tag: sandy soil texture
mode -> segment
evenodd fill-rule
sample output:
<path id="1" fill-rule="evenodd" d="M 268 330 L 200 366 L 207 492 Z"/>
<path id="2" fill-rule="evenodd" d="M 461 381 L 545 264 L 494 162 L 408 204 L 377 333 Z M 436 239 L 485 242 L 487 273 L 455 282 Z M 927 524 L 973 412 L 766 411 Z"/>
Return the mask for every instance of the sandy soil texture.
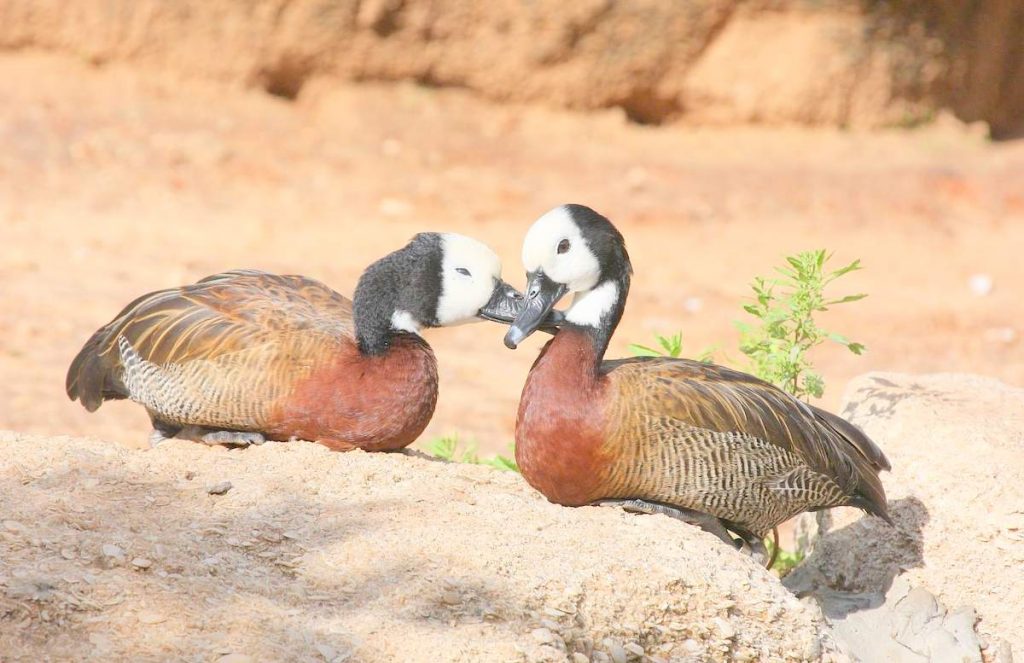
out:
<path id="1" fill-rule="evenodd" d="M 797 600 L 754 561 L 699 530 L 661 516 L 633 516 L 612 508 L 567 509 L 549 504 L 512 473 L 397 454 L 334 453 L 311 443 L 276 444 L 234 452 L 174 440 L 152 450 L 127 450 L 98 440 L 35 437 L 0 432 L 0 499 L 7 506 L 0 522 L 0 661 L 89 660 L 258 662 L 263 661 L 527 661 L 810 660 L 835 660 L 817 607 Z"/>
<path id="2" fill-rule="evenodd" d="M 733 326 L 753 275 L 768 273 L 785 253 L 812 247 L 830 247 L 840 262 L 862 257 L 866 269 L 850 277 L 840 290 L 870 292 L 867 300 L 827 314 L 822 322 L 869 346 L 863 359 L 831 347 L 815 355 L 830 387 L 823 403 L 835 408 L 844 381 L 868 368 L 906 371 L 965 370 L 1024 384 L 1020 250 L 1024 243 L 1024 144 L 993 144 L 953 123 L 911 133 L 871 134 L 777 130 L 691 131 L 630 125 L 618 111 L 582 116 L 521 107 L 495 107 L 461 93 L 411 86 L 350 88 L 313 80 L 294 104 L 260 93 L 171 78 L 142 69 L 96 68 L 51 55 L 0 55 L 0 342 L 0 427 L 35 433 L 89 435 L 132 446 L 144 445 L 149 421 L 134 403 L 113 403 L 90 415 L 62 395 L 65 368 L 87 336 L 136 295 L 239 266 L 313 275 L 349 296 L 362 267 L 421 230 L 455 230 L 481 238 L 499 250 L 510 282 L 522 284 L 517 249 L 531 220 L 562 201 L 585 202 L 609 215 L 624 231 L 636 269 L 633 291 L 610 353 L 624 355 L 629 342 L 650 342 L 652 333 L 682 330 L 688 354 L 718 343 L 741 366 Z M 503 451 L 511 440 L 518 393 L 541 340 L 533 339 L 515 353 L 504 348 L 496 325 L 481 324 L 428 332 L 439 359 L 442 385 L 438 412 L 424 437 L 458 433 L 489 451 Z M 991 280 L 991 293 L 979 297 L 968 284 L 979 273 Z"/>
<path id="3" fill-rule="evenodd" d="M 1024 578 L 1024 460 L 1024 391 L 981 376 L 946 374 L 912 376 L 889 373 L 877 373 L 859 377 L 848 385 L 844 414 L 886 449 L 894 470 L 882 476 L 892 512 L 899 526 L 895 532 L 877 519 L 865 518 L 851 509 L 834 510 L 835 528 L 819 544 L 813 555 L 785 581 L 796 592 L 815 587 L 831 592 L 868 594 L 888 591 L 897 575 L 912 586 L 931 591 L 951 609 L 966 608 L 976 612 L 979 632 L 990 639 L 986 660 L 1008 661 L 1010 647 L 1018 657 L 1024 654 L 1024 625 L 1020 618 Z M 934 616 L 924 615 L 917 620 L 922 624 Z M 1002 657 L 995 658 L 1004 640 Z M 921 651 L 920 642 L 908 648 Z"/>

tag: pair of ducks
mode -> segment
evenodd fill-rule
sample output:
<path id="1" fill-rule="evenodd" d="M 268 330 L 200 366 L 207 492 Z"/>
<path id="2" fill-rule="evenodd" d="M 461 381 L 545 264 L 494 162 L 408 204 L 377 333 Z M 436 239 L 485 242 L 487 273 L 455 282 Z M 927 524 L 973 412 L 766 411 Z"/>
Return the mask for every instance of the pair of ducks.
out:
<path id="1" fill-rule="evenodd" d="M 370 265 L 360 279 L 352 302 L 312 279 L 240 270 L 212 276 L 193 285 L 143 295 L 92 336 L 70 365 L 66 386 L 69 397 L 93 412 L 104 400 L 129 398 L 145 406 L 153 422 L 153 443 L 175 436 L 216 444 L 245 445 L 269 440 L 310 439 L 334 449 L 396 450 L 407 446 L 423 431 L 434 411 L 438 385 L 435 357 L 418 331 L 480 318 L 510 324 L 504 343 L 511 349 L 539 328 L 554 334 L 533 365 L 523 391 L 516 424 L 516 459 L 523 477 L 550 500 L 561 505 L 619 504 L 632 511 L 667 514 L 703 528 L 725 541 L 764 556 L 763 537 L 783 521 L 801 512 L 843 505 L 856 506 L 891 523 L 878 473 L 891 467 L 881 450 L 857 428 L 837 416 L 804 403 L 752 376 L 720 366 L 673 358 L 602 359 L 623 312 L 632 269 L 622 236 L 609 220 L 584 205 L 563 205 L 538 218 L 525 237 L 522 256 L 529 280 L 525 297 L 502 280 L 499 258 L 484 244 L 456 234 L 421 233 L 401 249 Z M 576 294 L 564 314 L 553 308 L 568 293 Z"/>

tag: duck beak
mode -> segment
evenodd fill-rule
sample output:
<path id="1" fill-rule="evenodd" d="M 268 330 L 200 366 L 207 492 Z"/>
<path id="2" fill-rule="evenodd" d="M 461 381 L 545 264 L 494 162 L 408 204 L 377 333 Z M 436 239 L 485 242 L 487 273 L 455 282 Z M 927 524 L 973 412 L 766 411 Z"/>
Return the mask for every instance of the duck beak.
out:
<path id="1" fill-rule="evenodd" d="M 477 317 L 483 319 L 506 324 L 510 324 L 516 317 L 523 305 L 524 297 L 518 290 L 502 280 L 498 279 L 491 297 L 487 304 L 479 310 Z"/>
<path id="2" fill-rule="evenodd" d="M 489 302 L 479 310 L 477 317 L 482 319 L 505 324 L 511 324 L 523 310 L 525 305 L 525 299 L 522 293 L 512 286 L 502 280 L 498 280 Z M 562 312 L 552 310 L 539 327 L 540 330 L 554 335 L 558 329 L 558 325 L 565 321 Z"/>
<path id="3" fill-rule="evenodd" d="M 515 349 L 524 340 L 539 328 L 555 326 L 564 321 L 562 314 L 551 310 L 566 293 L 568 289 L 566 285 L 554 282 L 542 271 L 538 270 L 528 275 L 527 295 L 504 338 L 505 345 L 510 349 Z"/>

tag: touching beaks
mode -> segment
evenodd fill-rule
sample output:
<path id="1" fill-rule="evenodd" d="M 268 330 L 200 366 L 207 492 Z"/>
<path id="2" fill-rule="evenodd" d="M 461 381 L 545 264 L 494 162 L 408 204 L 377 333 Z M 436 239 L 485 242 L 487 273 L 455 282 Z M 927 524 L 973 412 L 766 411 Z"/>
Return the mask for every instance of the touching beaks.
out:
<path id="1" fill-rule="evenodd" d="M 520 309 L 504 338 L 505 346 L 514 350 L 520 343 L 537 330 L 554 326 L 564 321 L 563 314 L 552 309 L 566 293 L 568 288 L 565 284 L 557 283 L 549 278 L 543 271 L 538 270 L 528 274 L 527 293 L 520 305 Z"/>
<path id="2" fill-rule="evenodd" d="M 519 312 L 523 304 L 524 296 L 516 289 L 501 279 L 497 279 L 496 284 L 489 301 L 479 310 L 477 317 L 487 320 L 507 324 L 511 323 Z"/>
<path id="3" fill-rule="evenodd" d="M 512 324 L 523 310 L 526 301 L 522 293 L 504 281 L 499 279 L 488 303 L 478 311 L 477 317 L 482 319 L 505 324 Z M 539 326 L 540 330 L 554 335 L 558 329 L 558 325 L 564 322 L 564 315 L 559 311 L 551 311 Z"/>

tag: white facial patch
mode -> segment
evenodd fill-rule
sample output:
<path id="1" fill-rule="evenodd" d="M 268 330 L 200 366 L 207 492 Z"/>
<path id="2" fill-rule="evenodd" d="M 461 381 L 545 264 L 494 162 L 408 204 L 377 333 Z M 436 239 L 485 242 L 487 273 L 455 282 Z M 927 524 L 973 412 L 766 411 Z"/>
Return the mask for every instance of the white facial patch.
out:
<path id="1" fill-rule="evenodd" d="M 420 330 L 420 326 L 412 315 L 408 311 L 402 310 L 397 310 L 392 314 L 391 323 L 391 328 L 396 331 L 400 331 L 418 334 Z"/>
<path id="2" fill-rule="evenodd" d="M 501 278 L 501 262 L 497 255 L 486 245 L 474 239 L 453 232 L 441 235 L 443 252 L 441 282 L 441 292 L 437 307 L 437 322 L 443 326 L 453 325 L 479 320 L 476 316 L 480 309 L 486 305 L 492 296 L 496 283 Z"/>
<path id="3" fill-rule="evenodd" d="M 541 216 L 529 229 L 524 240 L 522 252 L 523 264 L 528 273 L 540 269 L 555 282 L 565 284 L 571 292 L 580 292 L 589 290 L 595 286 L 600 275 L 600 266 L 597 258 L 590 250 L 583 238 L 579 228 L 566 207 L 560 206 Z M 559 254 L 559 246 L 565 249 Z"/>
<path id="4" fill-rule="evenodd" d="M 618 286 L 614 281 L 608 280 L 592 290 L 579 293 L 575 296 L 573 303 L 565 314 L 566 320 L 576 325 L 596 327 L 601 326 L 603 318 L 617 305 L 620 295 Z"/>

